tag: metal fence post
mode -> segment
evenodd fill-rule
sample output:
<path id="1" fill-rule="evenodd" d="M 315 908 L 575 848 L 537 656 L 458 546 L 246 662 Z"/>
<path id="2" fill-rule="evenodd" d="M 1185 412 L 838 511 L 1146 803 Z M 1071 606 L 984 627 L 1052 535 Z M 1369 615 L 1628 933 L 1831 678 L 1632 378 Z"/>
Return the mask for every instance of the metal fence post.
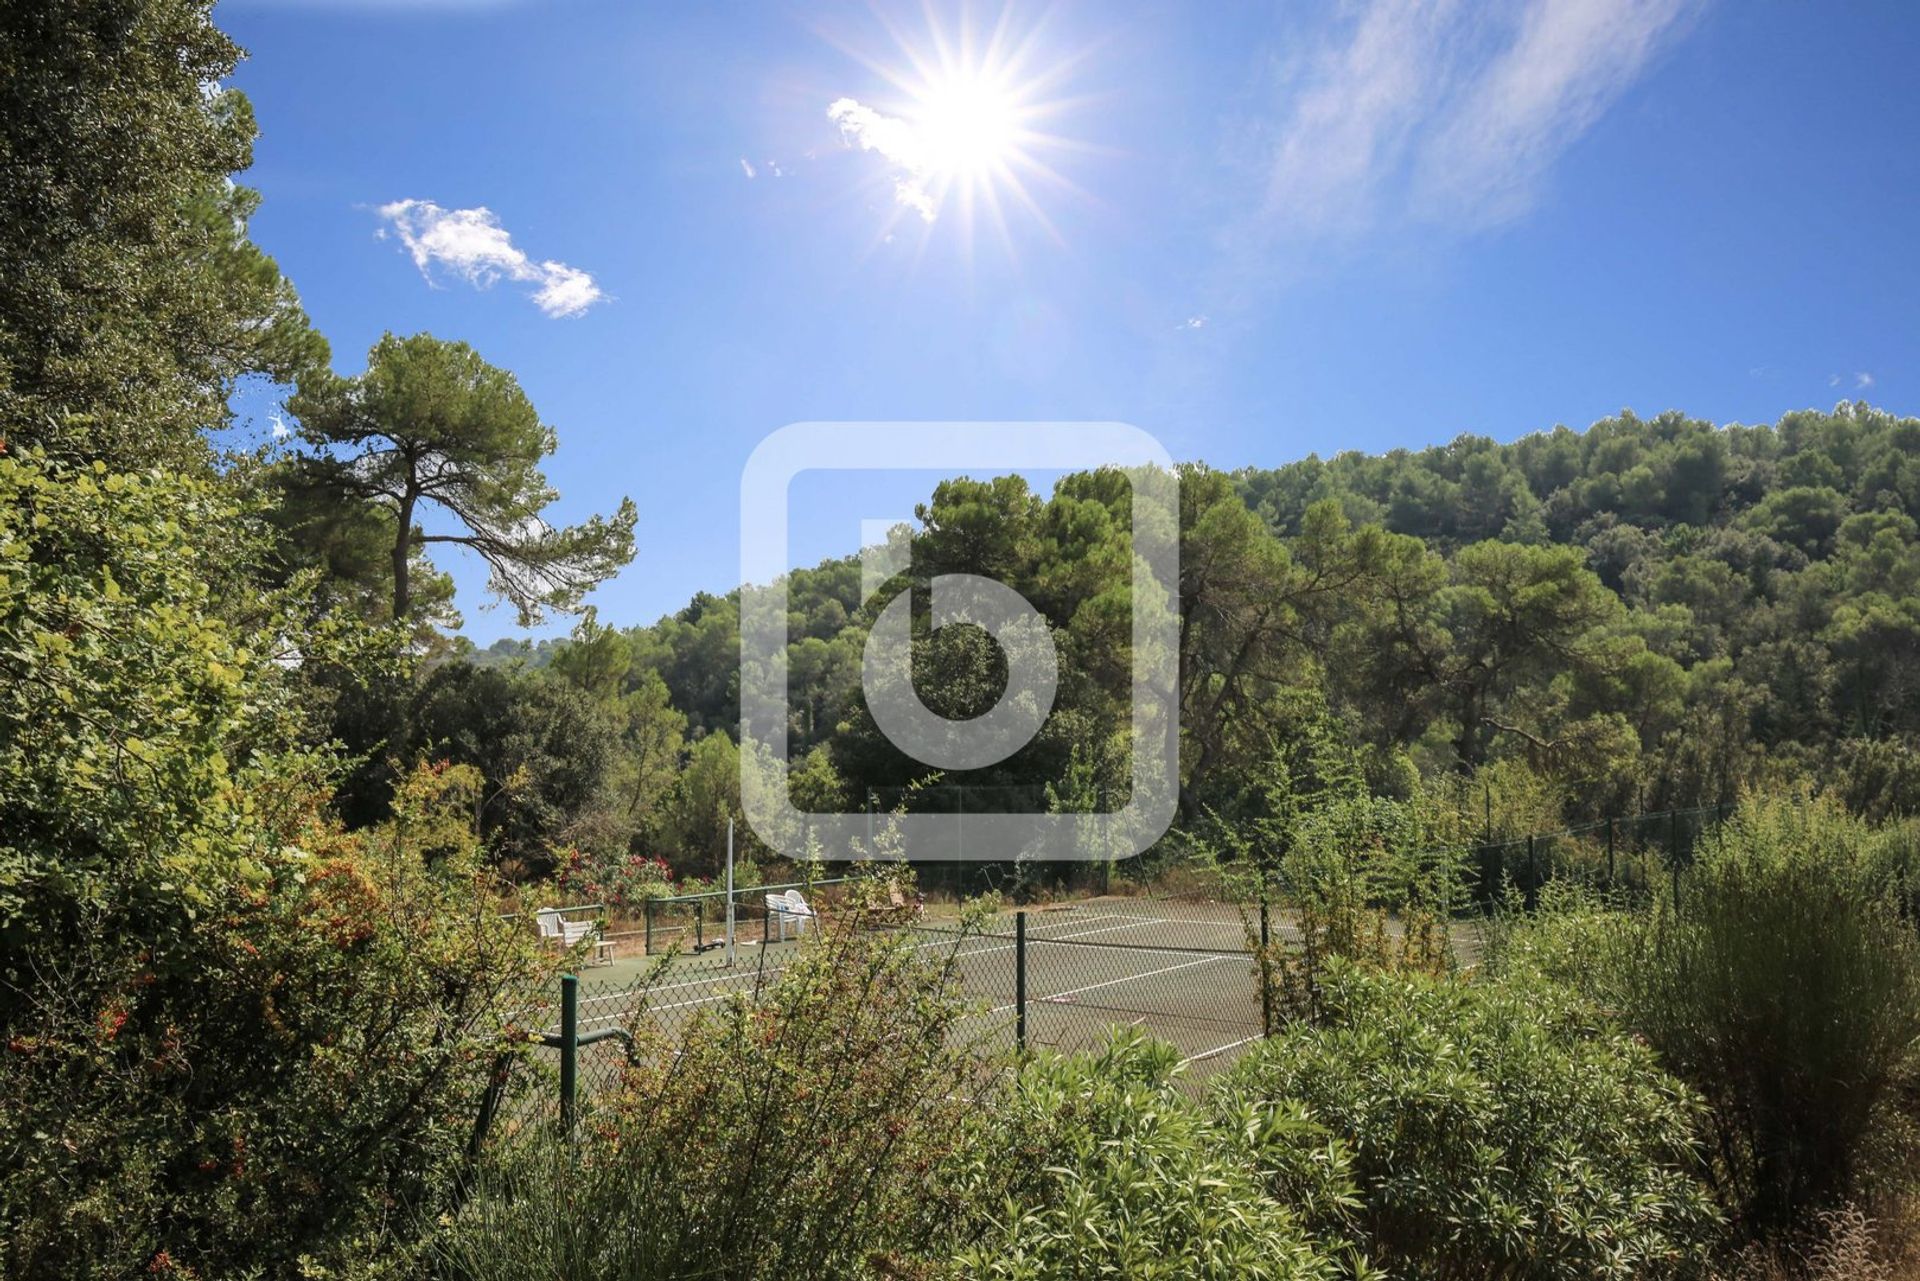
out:
<path id="1" fill-rule="evenodd" d="M 578 1043 L 578 977 L 572 973 L 561 977 L 560 1086 L 560 1125 L 563 1136 L 570 1137 L 573 1131 L 577 1093 Z"/>
<path id="2" fill-rule="evenodd" d="M 1673 900 L 1676 910 L 1680 904 L 1682 875 L 1679 840 L 1679 814 L 1677 809 L 1667 811 L 1669 872 Z"/>
<path id="3" fill-rule="evenodd" d="M 1015 982 L 1016 1038 L 1018 1049 L 1023 1052 L 1027 1049 L 1027 954 L 1026 941 L 1027 914 L 1024 909 L 1015 913 Z"/>
<path id="4" fill-rule="evenodd" d="M 1259 905 L 1259 933 L 1261 952 L 1259 967 L 1263 1024 L 1263 1036 L 1272 1036 L 1272 1013 L 1273 1005 L 1271 987 L 1270 920 L 1269 903 L 1263 893 Z"/>
<path id="5" fill-rule="evenodd" d="M 1111 894 L 1111 871 L 1113 863 L 1113 849 L 1111 835 L 1112 813 L 1101 815 L 1102 849 L 1101 880 L 1101 895 L 1106 896 Z"/>
<path id="6" fill-rule="evenodd" d="M 654 901 L 651 897 L 644 901 L 643 911 L 644 919 L 644 954 L 650 956 L 653 951 Z"/>
<path id="7" fill-rule="evenodd" d="M 1539 886 L 1540 879 L 1536 847 L 1536 836 L 1530 832 L 1527 837 L 1528 887 L 1525 900 L 1527 909 L 1531 911 L 1537 907 Z"/>
<path id="8" fill-rule="evenodd" d="M 1613 887 L 1616 877 L 1615 834 L 1615 821 L 1613 817 L 1608 817 L 1606 821 L 1606 834 L 1608 877 L 1609 889 Z"/>

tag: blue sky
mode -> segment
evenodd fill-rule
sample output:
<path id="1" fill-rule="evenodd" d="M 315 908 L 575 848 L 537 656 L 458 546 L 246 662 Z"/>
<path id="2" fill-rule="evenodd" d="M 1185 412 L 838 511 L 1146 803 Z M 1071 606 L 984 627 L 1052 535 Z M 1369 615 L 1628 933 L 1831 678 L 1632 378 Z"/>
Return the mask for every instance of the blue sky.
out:
<path id="1" fill-rule="evenodd" d="M 738 579 L 738 476 L 754 445 L 783 423 L 843 419 L 1079 419 L 1128 421 L 1214 466 L 1275 465 L 1311 452 L 1425 446 L 1470 431 L 1505 440 L 1559 423 L 1580 427 L 1624 407 L 1752 423 L 1854 397 L 1912 411 L 1920 330 L 1920 101 L 1910 91 L 1920 15 L 1912 6 L 1609 0 L 1385 0 L 1225 7 L 1105 0 L 1037 6 L 636 5 L 619 0 L 227 0 L 218 19 L 251 52 L 234 81 L 253 98 L 262 131 L 249 181 L 266 198 L 252 230 L 294 281 L 347 373 L 385 329 L 463 339 L 518 376 L 562 442 L 549 467 L 564 521 L 634 498 L 641 509 L 636 562 L 594 597 L 604 622 L 643 623 Z M 851 507 L 890 499 L 825 497 L 794 537 L 805 558 L 855 548 Z M 457 563 L 467 633 L 481 643 L 514 631 L 508 610 L 481 611 L 483 571 Z M 930 79 L 991 120 L 957 125 L 914 89 Z"/>

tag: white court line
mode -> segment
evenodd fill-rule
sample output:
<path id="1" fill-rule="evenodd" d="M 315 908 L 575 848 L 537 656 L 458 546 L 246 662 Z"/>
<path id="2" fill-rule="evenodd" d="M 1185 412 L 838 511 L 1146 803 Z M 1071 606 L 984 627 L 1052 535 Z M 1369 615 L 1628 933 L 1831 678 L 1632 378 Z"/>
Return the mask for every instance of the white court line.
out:
<path id="1" fill-rule="evenodd" d="M 1182 1067 L 1217 1056 L 1230 1050 L 1264 1039 L 1264 1033 L 1247 1037 L 1207 1050 L 1184 1059 L 1179 1063 Z"/>
<path id="2" fill-rule="evenodd" d="M 1078 917 L 1072 924 L 1121 916 L 1120 923 L 1081 930 L 1037 936 L 1029 934 L 1028 943 L 1068 940 L 1143 925 L 1180 924 L 1173 918 L 1151 918 L 1102 913 Z M 1216 961 L 1242 959 L 1240 953 L 1220 953 L 1134 975 L 1126 976 L 1056 994 L 1033 1003 L 1042 1003 Z M 744 983 L 699 998 L 662 1005 L 647 1004 L 648 1013 L 687 1008 L 724 999 L 745 987 Z M 733 974 L 722 974 L 645 991 L 671 991 L 691 986 L 761 978 L 761 971 L 741 971 Z M 954 959 L 958 960 L 1013 950 L 1019 945 L 1015 942 L 1005 942 L 982 948 L 957 951 Z M 965 942 L 965 936 L 950 936 L 915 945 L 913 951 Z M 623 993 L 612 993 L 589 999 L 595 1001 L 613 1000 L 637 990 L 631 989 Z M 620 1018 L 618 1014 L 598 1015 L 582 1022 L 603 1022 Z M 1015 1008 L 1010 1004 L 991 1009 L 990 1014 L 998 1014 Z M 767 971 L 765 977 L 776 978 L 781 971 Z M 1179 952 L 1178 946 L 1169 946 L 1166 951 Z"/>
<path id="3" fill-rule="evenodd" d="M 648 1012 L 673 1010 L 700 1005 L 723 999 L 742 989 L 744 984 L 698 998 L 661 1005 L 647 1004 Z M 1142 922 L 1144 918 L 1129 918 L 1121 924 L 1046 936 L 1046 940 L 1059 940 L 1123 929 Z M 969 950 L 962 950 L 955 953 L 956 960 L 1013 950 L 1018 944 L 1010 942 Z M 725 981 L 729 979 L 750 979 L 757 976 L 754 972 L 742 971 L 737 974 L 716 976 L 709 979 L 695 980 L 673 986 L 682 987 Z M 943 946 L 951 946 L 965 942 L 964 936 L 950 936 L 914 946 L 914 950 Z M 616 1014 L 594 1016 L 602 1021 L 618 1017 Z M 623 994 L 615 993 L 594 999 L 603 1000 L 611 999 Z M 1028 940 L 1030 944 L 1036 940 L 1030 935 Z M 648 989 L 666 991 L 672 988 Z M 1100 917 L 1083 918 L 1082 919 L 1102 919 Z M 768 975 L 778 975 L 777 970 Z"/>
<path id="4" fill-rule="evenodd" d="M 1223 961 L 1245 959 L 1236 954 L 1220 954 L 1207 956 L 1135 975 L 1129 975 L 1038 998 L 1029 998 L 1029 1005 L 1057 1002 L 1064 998 L 1078 995 L 1123 983 L 1132 982 L 1174 972 L 1195 966 Z M 1011 1004 L 994 1008 L 991 1013 L 997 1014 L 1016 1008 Z"/>

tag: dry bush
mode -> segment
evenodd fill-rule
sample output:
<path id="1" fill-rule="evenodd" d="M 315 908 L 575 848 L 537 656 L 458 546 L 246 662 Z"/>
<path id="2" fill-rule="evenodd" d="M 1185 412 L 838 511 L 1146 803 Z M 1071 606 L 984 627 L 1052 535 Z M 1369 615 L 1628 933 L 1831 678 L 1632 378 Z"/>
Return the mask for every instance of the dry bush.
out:
<path id="1" fill-rule="evenodd" d="M 1816 1215 L 1811 1229 L 1801 1241 L 1751 1246 L 1740 1254 L 1725 1275 L 1727 1281 L 1899 1281 L 1920 1275 L 1920 1201 L 1904 1195 L 1875 1206 L 1873 1215 L 1854 1202 Z"/>

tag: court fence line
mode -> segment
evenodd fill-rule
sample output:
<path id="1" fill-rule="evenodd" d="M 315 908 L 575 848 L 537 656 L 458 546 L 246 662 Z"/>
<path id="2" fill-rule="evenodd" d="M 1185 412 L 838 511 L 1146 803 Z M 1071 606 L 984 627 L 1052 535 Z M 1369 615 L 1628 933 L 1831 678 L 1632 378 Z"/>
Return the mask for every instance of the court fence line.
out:
<path id="1" fill-rule="evenodd" d="M 1017 907 L 998 929 L 912 919 L 897 927 L 926 946 L 955 946 L 965 995 L 976 999 L 1021 1056 L 1040 1048 L 1082 1050 L 1115 1024 L 1143 1027 L 1175 1043 L 1196 1078 L 1223 1064 L 1238 1050 L 1276 1032 L 1271 947 L 1292 942 L 1265 895 L 1252 904 L 1121 898 Z M 579 1112 L 584 1070 L 592 1091 L 612 1087 L 633 1059 L 635 1043 L 625 1024 L 643 1001 L 649 1017 L 676 1030 L 707 1007 L 780 977 L 762 946 L 756 963 L 682 977 L 667 969 L 640 987 L 602 982 L 582 994 L 582 979 L 573 973 L 561 975 L 557 993 L 534 993 L 522 1012 L 530 1041 L 559 1052 L 552 1112 L 537 1098 L 534 1110 L 552 1117 L 561 1133 L 571 1131 Z M 1511 885 L 1532 911 L 1547 880 L 1569 876 L 1626 893 L 1650 891 L 1664 876 L 1678 897 L 1699 836 L 1728 815 L 1722 804 L 1617 817 L 1511 839 L 1440 847 L 1423 854 L 1472 853 L 1482 907 L 1491 907 Z M 817 908 L 831 918 L 836 889 L 854 878 L 834 877 L 736 889 L 736 898 L 799 889 L 820 894 Z M 483 1099 L 469 1151 L 477 1156 L 500 1110 L 507 1072 L 504 1057 Z M 647 902 L 693 906 L 696 949 L 708 946 L 700 923 L 712 902 L 728 895 L 718 890 Z M 759 915 L 763 943 L 774 943 L 772 914 Z M 1157 909 L 1151 916 L 1125 910 L 1142 902 Z M 649 912 L 647 952 L 652 953 L 654 917 Z"/>

